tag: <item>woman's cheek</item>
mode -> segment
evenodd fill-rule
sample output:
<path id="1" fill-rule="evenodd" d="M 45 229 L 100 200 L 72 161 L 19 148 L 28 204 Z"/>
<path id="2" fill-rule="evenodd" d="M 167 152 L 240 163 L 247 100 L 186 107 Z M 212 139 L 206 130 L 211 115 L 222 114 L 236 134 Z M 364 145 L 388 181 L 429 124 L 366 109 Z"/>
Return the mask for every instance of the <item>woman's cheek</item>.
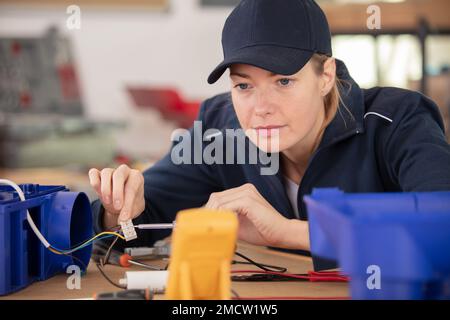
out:
<path id="1" fill-rule="evenodd" d="M 289 136 L 289 141 L 298 141 L 304 138 L 312 128 L 314 124 L 315 118 L 314 114 L 310 108 L 304 107 L 297 108 L 294 110 L 286 117 L 289 119 L 289 126 L 288 124 L 289 129 L 287 133 Z"/>
<path id="2" fill-rule="evenodd" d="M 240 113 L 237 113 L 238 120 L 243 130 L 248 130 L 246 129 L 250 128 L 251 122 L 250 124 L 251 118 L 247 113 L 243 112 Z"/>
<path id="3" fill-rule="evenodd" d="M 251 123 L 252 117 L 251 108 L 244 108 L 236 107 L 235 110 L 238 120 L 242 128 L 242 129 L 246 130 L 250 128 L 251 128 Z"/>

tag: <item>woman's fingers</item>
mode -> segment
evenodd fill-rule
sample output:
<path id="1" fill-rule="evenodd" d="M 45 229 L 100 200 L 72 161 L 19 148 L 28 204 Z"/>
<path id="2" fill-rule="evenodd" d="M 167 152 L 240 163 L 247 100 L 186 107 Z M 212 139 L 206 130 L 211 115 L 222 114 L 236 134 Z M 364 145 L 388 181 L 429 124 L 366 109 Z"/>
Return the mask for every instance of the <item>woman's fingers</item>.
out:
<path id="1" fill-rule="evenodd" d="M 115 210 L 121 210 L 124 202 L 124 186 L 127 180 L 129 175 L 130 169 L 127 165 L 120 165 L 114 172 L 112 176 L 112 193 L 113 205 Z"/>
<path id="2" fill-rule="evenodd" d="M 104 226 L 113 227 L 118 221 L 125 221 L 129 219 L 133 219 L 140 215 L 145 210 L 144 185 L 144 177 L 140 171 L 132 169 L 125 165 L 121 165 L 116 169 L 106 168 L 100 171 L 94 168 L 89 170 L 89 177 L 90 183 L 98 195 L 107 214 L 104 215 Z"/>
<path id="3" fill-rule="evenodd" d="M 141 209 L 144 209 L 142 205 L 144 201 L 143 196 L 143 185 L 144 181 L 141 173 L 136 170 L 131 170 L 124 188 L 124 201 L 123 206 L 120 212 L 119 220 L 124 221 L 134 218 L 135 215 L 139 215 Z"/>
<path id="4" fill-rule="evenodd" d="M 283 225 L 285 218 L 273 208 L 271 204 L 264 199 L 255 187 L 251 184 L 246 184 L 239 187 L 216 193 L 211 195 L 209 200 L 205 207 L 213 209 L 220 209 L 231 210 L 238 214 L 239 224 L 239 239 L 247 241 L 256 244 L 279 244 L 284 231 L 279 227 Z"/>
<path id="5" fill-rule="evenodd" d="M 242 197 L 243 195 L 256 199 L 261 198 L 256 188 L 253 184 L 248 183 L 241 186 L 234 188 L 229 189 L 221 192 L 212 193 L 209 198 L 208 203 L 204 206 L 207 208 L 214 209 L 218 209 L 224 203 L 229 202 L 235 199 Z"/>
<path id="6" fill-rule="evenodd" d="M 91 169 L 90 169 L 88 174 L 89 176 L 90 184 L 100 198 L 101 195 L 101 189 L 100 191 L 101 184 L 100 171 L 97 169 L 93 168 Z"/>
<path id="7" fill-rule="evenodd" d="M 239 222 L 238 238 L 240 239 L 256 245 L 266 245 L 270 244 L 270 237 L 267 236 L 267 230 L 268 228 L 261 224 L 254 221 L 250 218 L 252 210 L 259 212 L 265 209 L 259 206 L 251 199 L 246 195 L 242 195 L 235 198 L 228 202 L 223 202 L 218 209 L 230 210 L 236 213 L 238 218 Z M 270 226 L 271 222 L 270 220 L 265 222 Z"/>
<path id="8" fill-rule="evenodd" d="M 223 199 L 232 199 L 234 198 L 242 195 L 246 188 L 246 185 L 242 185 L 242 186 L 234 188 L 219 192 L 214 192 L 210 194 L 208 201 L 205 205 L 206 208 L 211 209 L 218 209 L 223 201 L 225 200 Z"/>
<path id="9" fill-rule="evenodd" d="M 130 187 L 130 183 L 127 183 L 127 187 L 126 185 L 125 190 L 124 204 L 121 211 L 120 210 L 119 220 L 121 221 L 125 221 L 132 218 L 131 216 L 132 214 L 134 202 L 136 197 L 136 193 L 134 190 L 134 188 Z"/>
<path id="10" fill-rule="evenodd" d="M 110 205 L 112 200 L 111 199 L 111 193 L 112 175 L 114 171 L 113 169 L 109 168 L 105 168 L 100 172 L 101 180 L 101 190 L 102 202 L 106 205 Z"/>
<path id="11" fill-rule="evenodd" d="M 220 203 L 213 209 L 224 209 L 231 210 L 239 214 L 243 214 L 246 215 L 250 205 L 255 203 L 247 196 L 248 195 L 242 194 L 240 195 L 235 195 L 229 196 L 225 199 L 219 199 L 221 200 L 216 203 Z"/>

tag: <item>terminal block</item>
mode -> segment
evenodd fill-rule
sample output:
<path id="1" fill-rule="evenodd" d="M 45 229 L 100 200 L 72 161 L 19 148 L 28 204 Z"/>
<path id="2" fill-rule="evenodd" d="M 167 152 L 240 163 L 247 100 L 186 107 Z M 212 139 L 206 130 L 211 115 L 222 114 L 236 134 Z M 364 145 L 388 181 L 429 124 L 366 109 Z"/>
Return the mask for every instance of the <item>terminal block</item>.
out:
<path id="1" fill-rule="evenodd" d="M 121 228 L 126 241 L 130 241 L 135 239 L 137 238 L 137 234 L 135 230 L 135 227 L 131 219 L 128 219 L 130 220 L 120 222 Z"/>

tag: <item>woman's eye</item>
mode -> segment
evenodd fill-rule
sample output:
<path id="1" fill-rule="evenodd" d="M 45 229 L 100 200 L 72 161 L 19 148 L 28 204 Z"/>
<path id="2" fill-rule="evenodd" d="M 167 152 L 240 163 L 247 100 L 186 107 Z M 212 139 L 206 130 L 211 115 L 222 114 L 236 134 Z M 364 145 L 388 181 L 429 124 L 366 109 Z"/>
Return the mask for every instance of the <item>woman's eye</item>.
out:
<path id="1" fill-rule="evenodd" d="M 286 78 L 282 78 L 284 79 L 280 79 L 279 82 L 282 86 L 286 86 L 290 84 L 291 82 L 291 80 Z"/>
<path id="2" fill-rule="evenodd" d="M 235 87 L 239 88 L 240 90 L 244 90 L 248 89 L 249 85 L 244 83 L 240 83 L 242 84 L 237 84 Z"/>

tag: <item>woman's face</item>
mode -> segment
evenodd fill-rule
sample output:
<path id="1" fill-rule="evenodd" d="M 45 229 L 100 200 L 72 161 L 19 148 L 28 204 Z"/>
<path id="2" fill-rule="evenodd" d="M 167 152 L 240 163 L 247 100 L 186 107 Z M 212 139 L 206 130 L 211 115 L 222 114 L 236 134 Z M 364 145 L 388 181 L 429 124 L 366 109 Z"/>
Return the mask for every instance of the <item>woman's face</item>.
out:
<path id="1" fill-rule="evenodd" d="M 268 152 L 281 152 L 298 145 L 307 145 L 309 140 L 315 140 L 313 136 L 316 129 L 322 125 L 325 116 L 323 98 L 328 92 L 326 79 L 315 72 L 311 60 L 299 72 L 290 76 L 277 75 L 260 68 L 244 64 L 235 64 L 230 67 L 230 76 L 232 87 L 232 99 L 237 116 L 241 126 L 245 131 L 250 140 L 262 150 Z M 278 139 L 278 146 L 275 144 Z"/>

